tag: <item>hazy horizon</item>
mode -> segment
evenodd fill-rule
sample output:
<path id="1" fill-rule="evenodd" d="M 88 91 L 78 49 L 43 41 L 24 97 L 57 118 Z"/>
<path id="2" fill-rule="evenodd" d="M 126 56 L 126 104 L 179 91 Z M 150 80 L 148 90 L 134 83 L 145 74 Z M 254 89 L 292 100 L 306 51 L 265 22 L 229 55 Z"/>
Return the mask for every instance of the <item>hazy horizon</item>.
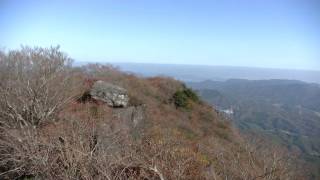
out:
<path id="1" fill-rule="evenodd" d="M 315 83 L 320 84 L 320 71 L 312 70 L 283 69 L 269 68 L 250 67 L 230 66 L 219 66 L 205 65 L 171 64 L 142 63 L 141 63 L 103 62 L 104 64 L 111 65 L 118 68 L 123 71 L 136 74 L 137 75 L 150 77 L 151 76 L 168 76 L 184 81 L 190 81 L 221 80 L 236 79 L 263 80 L 278 79 L 291 80 L 297 80 L 309 83 Z M 75 61 L 74 65 L 79 66 L 87 64 L 93 62 L 85 62 Z"/>
<path id="2" fill-rule="evenodd" d="M 80 64 L 87 64 L 89 63 L 94 64 L 96 63 L 106 65 L 129 64 L 137 64 L 156 65 L 171 65 L 176 66 L 174 65 L 181 66 L 195 66 L 214 67 L 225 67 L 244 68 L 264 69 L 284 70 L 301 71 L 303 71 L 320 72 L 320 69 L 312 69 L 294 68 L 288 68 L 282 67 L 284 68 L 278 67 L 269 67 L 255 66 L 251 66 L 231 65 L 217 65 L 205 64 L 201 64 L 193 63 L 195 64 L 179 63 L 167 63 L 147 62 L 142 62 L 136 61 L 132 62 L 128 61 L 123 61 L 119 62 L 113 61 L 101 61 L 89 60 L 91 61 L 79 60 L 73 59 L 74 63 L 75 64 L 79 65 Z"/>

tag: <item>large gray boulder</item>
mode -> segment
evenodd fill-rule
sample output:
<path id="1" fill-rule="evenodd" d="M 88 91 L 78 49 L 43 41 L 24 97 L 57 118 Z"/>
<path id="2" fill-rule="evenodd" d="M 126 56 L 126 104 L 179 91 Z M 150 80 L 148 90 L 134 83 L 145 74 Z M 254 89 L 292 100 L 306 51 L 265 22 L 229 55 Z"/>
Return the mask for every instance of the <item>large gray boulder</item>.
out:
<path id="1" fill-rule="evenodd" d="M 106 82 L 99 80 L 94 83 L 90 91 L 90 94 L 93 99 L 104 102 L 108 105 L 112 107 L 125 107 L 128 105 L 129 99 L 127 92 L 127 90 L 123 88 Z"/>

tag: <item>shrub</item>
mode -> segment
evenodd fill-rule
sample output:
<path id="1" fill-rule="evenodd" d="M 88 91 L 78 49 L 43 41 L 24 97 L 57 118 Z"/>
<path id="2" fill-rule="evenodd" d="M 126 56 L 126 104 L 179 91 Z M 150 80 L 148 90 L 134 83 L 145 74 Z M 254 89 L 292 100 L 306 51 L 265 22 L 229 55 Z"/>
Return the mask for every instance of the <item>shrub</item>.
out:
<path id="1" fill-rule="evenodd" d="M 260 149 L 272 153 L 264 154 L 257 154 L 260 150 L 244 146 L 241 139 L 226 122 L 216 120 L 221 118 L 210 106 L 201 103 L 197 95 L 179 82 L 169 78 L 151 78 L 145 79 L 122 73 L 109 66 L 91 65 L 79 69 L 74 69 L 69 65 L 70 59 L 56 47 L 47 49 L 37 48 L 24 48 L 18 51 L 0 52 L 0 179 L 129 179 L 261 179 L 294 179 L 288 176 L 288 169 L 282 157 L 264 147 Z M 137 106 L 145 103 L 144 110 L 145 116 L 142 122 L 135 127 L 132 126 L 135 113 L 129 109 L 123 111 L 129 119 L 118 117 L 119 109 L 115 109 L 90 101 L 90 96 L 87 91 L 92 83 L 98 79 L 117 84 L 127 89 L 131 99 L 130 104 Z M 173 109 L 172 102 L 176 107 L 187 108 L 188 112 Z M 71 99 L 75 100 L 68 103 Z M 140 176 L 144 174 L 149 176 Z"/>
<path id="2" fill-rule="evenodd" d="M 196 93 L 192 91 L 192 90 L 188 88 L 184 88 L 183 90 L 179 90 L 174 93 L 173 98 L 174 103 L 176 107 L 180 108 L 184 108 L 189 109 L 190 107 L 190 102 L 194 102 L 197 103 L 199 102 L 199 98 Z"/>
<path id="3" fill-rule="evenodd" d="M 188 104 L 188 96 L 182 91 L 177 91 L 173 96 L 174 103 L 176 107 L 178 107 L 187 108 Z"/>
<path id="4" fill-rule="evenodd" d="M 129 104 L 132 106 L 139 106 L 145 103 L 143 103 L 143 102 L 139 97 L 132 95 L 129 94 Z"/>
<path id="5" fill-rule="evenodd" d="M 43 48 L 34 48 L 24 47 L 20 50 L 10 51 L 8 53 L 2 52 L 0 58 L 0 108 L 1 106 L 0 117 L 6 122 L 1 122 L 7 126 L 14 127 L 36 126 L 40 125 L 49 120 L 52 121 L 56 119 L 55 116 L 59 110 L 61 110 L 63 105 L 67 103 L 71 98 L 71 91 L 70 87 L 77 89 L 71 80 L 71 72 L 72 74 L 71 64 L 72 60 L 64 53 L 60 51 L 59 47 Z"/>
<path id="6" fill-rule="evenodd" d="M 187 88 L 183 90 L 184 94 L 193 101 L 195 102 L 199 102 L 199 98 L 197 94 L 192 90 L 189 88 Z"/>
<path id="7" fill-rule="evenodd" d="M 197 134 L 196 133 L 191 130 L 193 129 L 187 128 L 189 127 L 179 126 L 178 129 L 182 134 L 184 136 L 188 139 L 191 140 L 195 139 L 197 136 Z"/>

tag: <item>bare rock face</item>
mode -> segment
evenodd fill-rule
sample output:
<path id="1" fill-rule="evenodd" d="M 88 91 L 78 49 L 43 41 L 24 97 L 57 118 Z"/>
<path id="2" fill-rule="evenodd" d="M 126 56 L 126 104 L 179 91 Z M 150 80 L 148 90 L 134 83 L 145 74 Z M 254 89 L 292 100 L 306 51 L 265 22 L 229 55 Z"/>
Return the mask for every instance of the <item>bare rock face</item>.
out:
<path id="1" fill-rule="evenodd" d="M 126 107 L 128 106 L 129 98 L 127 92 L 127 90 L 123 88 L 106 82 L 99 80 L 94 83 L 90 91 L 90 94 L 93 99 L 104 102 L 111 107 Z"/>
<path id="2" fill-rule="evenodd" d="M 130 138 L 134 138 L 140 136 L 140 133 L 143 128 L 145 124 L 146 115 L 145 112 L 146 106 L 144 105 L 140 105 L 142 106 L 131 106 L 124 108 L 116 108 L 112 109 L 112 116 L 104 123 L 98 127 L 96 132 L 97 134 L 99 147 L 103 149 L 109 147 L 111 143 L 112 144 L 113 144 L 115 140 L 113 138 L 110 134 L 121 134 L 122 137 L 126 137 L 126 143 L 129 143 L 132 139 Z M 121 148 L 117 149 L 117 150 L 121 151 Z M 117 147 L 112 148 L 116 150 Z"/>
<path id="3" fill-rule="evenodd" d="M 128 126 L 128 128 L 132 129 L 137 127 L 144 119 L 145 118 L 144 107 L 143 105 L 139 106 L 132 106 L 125 108 L 119 109 L 115 109 L 113 112 L 113 116 L 120 121 L 120 120 L 124 121 L 120 124 L 124 125 L 124 124 Z"/>

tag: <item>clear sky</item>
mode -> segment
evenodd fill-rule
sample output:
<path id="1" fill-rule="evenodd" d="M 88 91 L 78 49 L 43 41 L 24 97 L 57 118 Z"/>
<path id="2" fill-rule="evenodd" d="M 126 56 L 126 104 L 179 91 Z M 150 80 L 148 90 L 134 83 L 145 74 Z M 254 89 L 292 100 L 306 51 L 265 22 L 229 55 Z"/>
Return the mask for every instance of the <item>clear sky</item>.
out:
<path id="1" fill-rule="evenodd" d="M 39 46 L 61 45 L 61 49 L 77 60 L 86 61 L 164 63 L 246 66 L 282 68 L 307 69 L 315 69 L 320 70 L 320 0 L 198 0 L 128 0 L 98 1 L 90 0 L 86 1 L 58 0 L 39 1 L 29 0 L 0 0 L 0 47 L 7 49 L 18 48 L 22 45 Z"/>

